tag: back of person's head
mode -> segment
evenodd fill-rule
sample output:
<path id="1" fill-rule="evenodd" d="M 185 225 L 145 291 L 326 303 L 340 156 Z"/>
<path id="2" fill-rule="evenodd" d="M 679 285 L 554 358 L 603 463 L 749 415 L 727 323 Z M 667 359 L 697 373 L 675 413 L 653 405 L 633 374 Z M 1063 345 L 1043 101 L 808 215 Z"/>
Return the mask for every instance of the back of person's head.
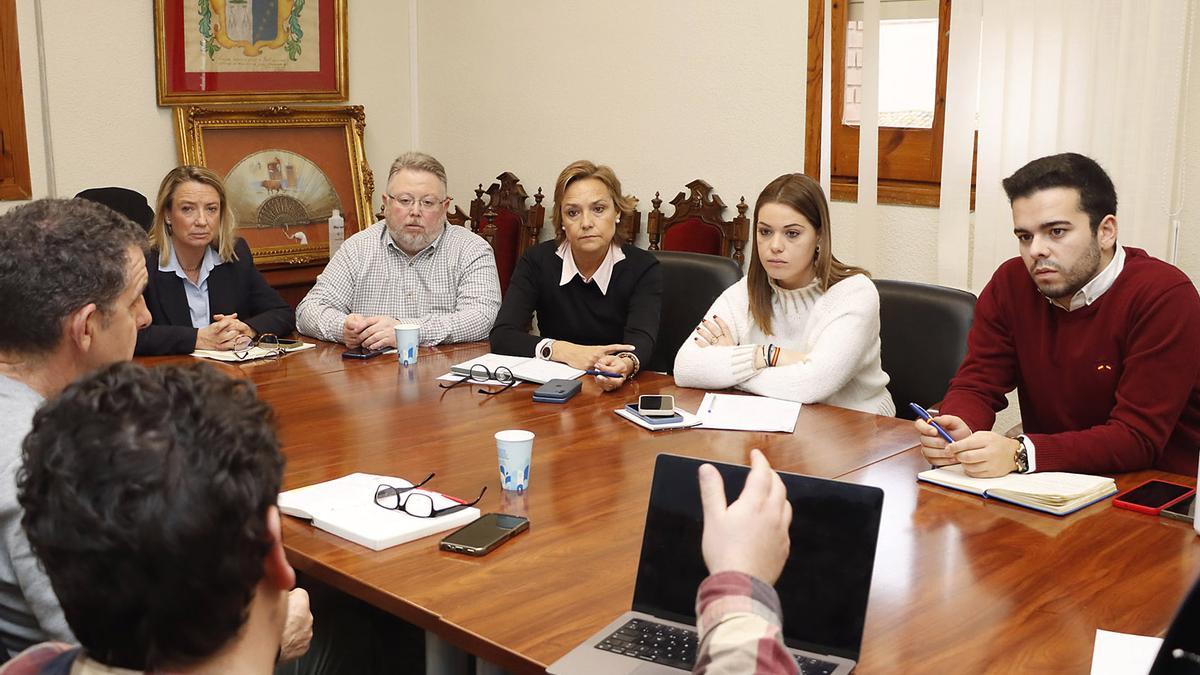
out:
<path id="1" fill-rule="evenodd" d="M 256 398 L 253 383 L 226 377 L 205 364 L 149 368 L 122 362 L 82 378 L 38 411 L 23 447 L 23 468 L 18 478 L 18 497 L 24 512 L 22 522 L 34 551 L 43 564 L 71 628 L 90 656 L 111 666 L 145 670 L 187 666 L 211 657 L 237 635 L 248 615 L 248 606 L 264 573 L 264 560 L 273 545 L 266 514 L 277 501 L 283 465 L 270 407 Z"/>
<path id="2" fill-rule="evenodd" d="M 612 168 L 606 165 L 599 165 L 587 160 L 579 160 L 570 164 L 561 171 L 556 181 L 551 219 L 556 235 L 560 241 L 564 237 L 562 212 L 566 190 L 575 182 L 587 179 L 598 179 L 607 189 L 612 200 L 614 209 L 618 212 L 618 220 L 623 216 L 632 213 L 637 206 L 639 200 L 629 195 L 623 195 L 620 181 Z"/>
<path id="3" fill-rule="evenodd" d="M 1080 209 L 1087 213 L 1093 234 L 1097 233 L 1101 221 L 1108 215 L 1117 215 L 1117 198 L 1114 185 L 1110 177 L 1095 160 L 1077 153 L 1062 153 L 1033 160 L 1001 182 L 1010 201 L 1027 197 L 1038 191 L 1057 187 L 1072 188 L 1078 191 L 1080 199 Z"/>
<path id="4" fill-rule="evenodd" d="M 0 313 L 0 352 L 34 355 L 52 352 L 63 338 L 64 320 L 80 308 L 94 303 L 102 314 L 114 309 L 113 303 L 126 287 L 129 264 L 128 253 L 132 246 L 144 251 L 147 236 L 138 225 L 110 208 L 88 200 L 41 199 L 0 214 L 0 298 L 4 299 Z"/>
<path id="5" fill-rule="evenodd" d="M 170 219 L 176 188 L 185 183 L 194 182 L 209 186 L 217 192 L 220 202 L 220 226 L 215 228 L 214 237 L 211 245 L 216 248 L 222 260 L 228 262 L 237 258 L 234 252 L 236 240 L 235 232 L 237 225 L 222 178 L 209 168 L 191 165 L 181 165 L 170 170 L 161 181 L 157 196 L 153 222 L 149 230 L 150 245 L 160 252 L 160 264 L 165 266 L 169 263 Z"/>
<path id="6" fill-rule="evenodd" d="M 447 190 L 447 173 L 441 162 L 432 156 L 421 152 L 411 151 L 403 154 L 396 158 L 390 168 L 388 176 L 389 183 L 393 176 L 401 171 L 406 170 L 429 173 L 438 178 L 444 190 Z"/>

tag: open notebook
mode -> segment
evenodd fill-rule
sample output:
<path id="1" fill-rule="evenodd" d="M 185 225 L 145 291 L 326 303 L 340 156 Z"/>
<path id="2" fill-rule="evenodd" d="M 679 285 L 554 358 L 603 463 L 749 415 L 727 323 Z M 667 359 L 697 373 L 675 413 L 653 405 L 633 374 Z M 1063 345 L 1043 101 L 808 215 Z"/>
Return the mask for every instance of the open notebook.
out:
<path id="1" fill-rule="evenodd" d="M 469 376 L 472 365 L 481 364 L 487 367 L 493 373 L 497 367 L 507 367 L 517 379 L 538 384 L 544 384 L 552 379 L 576 379 L 585 374 L 583 370 L 576 369 L 561 363 L 526 357 L 512 356 L 489 353 L 452 366 L 451 373 L 460 376 Z"/>
<path id="2" fill-rule="evenodd" d="M 1081 474 L 1054 472 L 1023 474 L 1011 474 L 997 478 L 974 478 L 966 475 L 961 465 L 953 465 L 918 473 L 919 480 L 1011 503 L 1028 508 L 1057 515 L 1066 515 L 1110 496 L 1118 491 L 1114 480 L 1106 477 Z"/>
<path id="3" fill-rule="evenodd" d="M 376 551 L 416 539 L 465 525 L 480 517 L 479 509 L 473 507 L 431 518 L 418 518 L 401 511 L 382 508 L 373 502 L 376 489 L 380 483 L 397 487 L 407 487 L 413 484 L 401 478 L 361 473 L 354 473 L 337 479 L 287 491 L 279 494 L 278 505 L 282 513 L 311 521 L 314 526 Z M 422 490 L 433 497 L 435 509 L 447 508 L 457 503 L 446 496 L 430 491 Z"/>

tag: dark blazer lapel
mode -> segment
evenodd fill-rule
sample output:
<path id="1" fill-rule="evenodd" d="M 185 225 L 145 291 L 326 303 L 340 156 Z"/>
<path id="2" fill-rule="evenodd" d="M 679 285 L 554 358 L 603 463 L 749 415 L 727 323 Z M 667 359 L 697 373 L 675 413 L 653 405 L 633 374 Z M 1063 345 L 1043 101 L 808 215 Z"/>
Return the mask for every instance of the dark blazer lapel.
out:
<path id="1" fill-rule="evenodd" d="M 238 294 L 235 265 L 232 261 L 215 266 L 208 276 L 208 292 L 210 304 L 210 310 L 212 314 L 229 314 L 236 313 L 238 305 L 237 299 Z M 242 320 L 250 317 L 238 317 Z"/>
<path id="2" fill-rule="evenodd" d="M 191 317 L 183 282 L 173 271 L 156 271 L 160 300 L 163 312 L 169 321 L 169 325 L 180 326 L 192 326 Z"/>

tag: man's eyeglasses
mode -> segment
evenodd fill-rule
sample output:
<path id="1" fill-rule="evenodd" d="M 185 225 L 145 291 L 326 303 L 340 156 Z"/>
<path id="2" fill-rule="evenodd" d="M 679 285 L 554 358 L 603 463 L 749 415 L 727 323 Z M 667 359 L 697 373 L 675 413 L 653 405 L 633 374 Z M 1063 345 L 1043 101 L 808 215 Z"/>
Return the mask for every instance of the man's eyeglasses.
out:
<path id="1" fill-rule="evenodd" d="M 412 210 L 414 206 L 418 206 L 422 212 L 432 212 L 446 202 L 447 198 L 436 199 L 432 197 L 424 197 L 418 201 L 411 196 L 407 195 L 396 196 L 385 192 L 385 197 L 404 210 Z"/>
<path id="2" fill-rule="evenodd" d="M 431 473 L 421 482 L 413 486 L 400 488 L 384 484 L 380 484 L 376 489 L 375 498 L 376 505 L 389 510 L 399 510 L 418 518 L 432 518 L 456 512 L 473 506 L 481 500 L 487 489 L 486 484 L 476 499 L 470 502 L 461 502 L 452 506 L 439 509 L 434 506 L 433 496 L 416 490 L 433 478 L 435 474 Z M 449 499 L 455 498 L 445 496 Z"/>
<path id="3" fill-rule="evenodd" d="M 253 339 L 246 336 L 242 336 L 232 351 L 238 359 L 243 360 L 250 358 L 261 358 L 265 357 L 276 358 L 283 355 L 286 351 L 285 347 L 277 336 L 271 333 L 264 333 Z M 266 351 L 255 354 L 255 347 Z"/>
<path id="4" fill-rule="evenodd" d="M 493 371 L 483 364 L 471 364 L 469 374 L 461 379 L 451 384 L 440 383 L 439 387 L 446 389 L 451 389 L 467 381 L 482 383 L 493 381 L 504 385 L 501 389 L 490 391 L 481 388 L 476 391 L 489 395 L 496 395 L 516 385 L 518 381 L 510 369 L 504 366 L 499 366 Z"/>

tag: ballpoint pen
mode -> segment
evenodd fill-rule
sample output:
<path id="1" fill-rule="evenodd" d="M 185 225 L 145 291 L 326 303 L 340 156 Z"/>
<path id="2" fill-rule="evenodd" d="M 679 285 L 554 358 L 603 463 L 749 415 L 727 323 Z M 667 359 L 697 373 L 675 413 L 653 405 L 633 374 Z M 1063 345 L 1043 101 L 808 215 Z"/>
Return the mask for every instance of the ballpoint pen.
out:
<path id="1" fill-rule="evenodd" d="M 616 373 L 592 369 L 584 370 L 585 374 L 592 375 L 602 376 L 608 378 L 616 378 L 618 379 L 624 377 L 623 375 Z"/>
<path id="2" fill-rule="evenodd" d="M 938 424 L 934 422 L 932 417 L 929 412 L 916 403 L 910 403 L 911 409 L 924 421 L 935 429 L 943 439 L 950 443 L 955 443 L 954 439 Z"/>

